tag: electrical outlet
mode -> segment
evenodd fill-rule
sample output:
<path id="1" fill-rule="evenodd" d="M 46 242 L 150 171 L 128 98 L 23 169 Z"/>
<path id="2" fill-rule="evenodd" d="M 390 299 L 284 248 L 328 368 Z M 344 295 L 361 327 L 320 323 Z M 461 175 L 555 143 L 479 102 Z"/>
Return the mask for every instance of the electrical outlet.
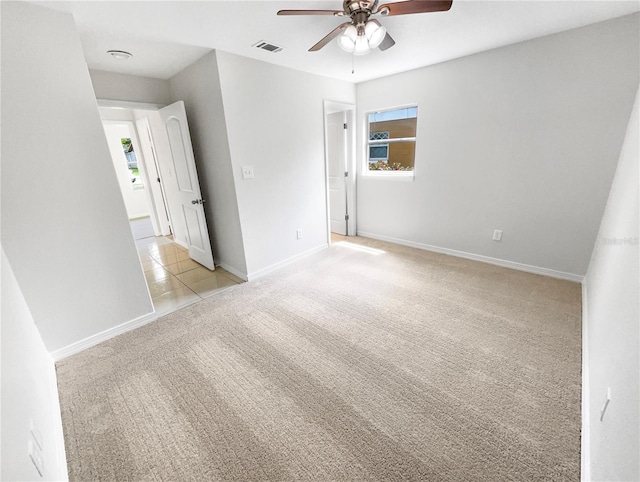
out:
<path id="1" fill-rule="evenodd" d="M 302 239 L 302 230 L 300 227 L 298 230 L 297 228 L 296 235 L 298 240 L 301 239 Z"/>
<path id="2" fill-rule="evenodd" d="M 494 230 L 493 236 L 493 240 L 498 242 L 501 241 L 502 233 L 502 231 L 500 230 Z"/>
<path id="3" fill-rule="evenodd" d="M 254 178 L 254 171 L 253 166 L 242 166 L 242 178 L 245 179 L 250 179 Z"/>

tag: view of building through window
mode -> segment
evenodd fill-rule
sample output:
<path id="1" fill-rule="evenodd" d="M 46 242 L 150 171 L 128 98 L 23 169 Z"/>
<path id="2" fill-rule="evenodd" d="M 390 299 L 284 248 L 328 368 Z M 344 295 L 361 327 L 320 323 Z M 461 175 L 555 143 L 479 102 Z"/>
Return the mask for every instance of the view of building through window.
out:
<path id="1" fill-rule="evenodd" d="M 414 171 L 417 116 L 417 106 L 409 107 L 370 113 L 368 117 L 369 134 L 368 139 L 368 170 L 373 171 Z"/>
<path id="2" fill-rule="evenodd" d="M 133 189 L 135 190 L 144 189 L 144 185 L 139 169 L 137 160 L 132 143 L 131 138 L 122 138 L 121 141 L 124 153 L 126 158 L 127 166 L 129 170 Z"/>

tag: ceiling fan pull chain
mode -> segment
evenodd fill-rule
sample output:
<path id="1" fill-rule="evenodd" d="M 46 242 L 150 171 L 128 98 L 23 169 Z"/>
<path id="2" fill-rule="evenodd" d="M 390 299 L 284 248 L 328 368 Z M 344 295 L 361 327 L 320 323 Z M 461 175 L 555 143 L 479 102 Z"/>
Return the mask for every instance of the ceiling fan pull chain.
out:
<path id="1" fill-rule="evenodd" d="M 351 58 L 352 60 L 352 72 L 350 73 L 355 74 L 355 54 L 352 54 Z"/>

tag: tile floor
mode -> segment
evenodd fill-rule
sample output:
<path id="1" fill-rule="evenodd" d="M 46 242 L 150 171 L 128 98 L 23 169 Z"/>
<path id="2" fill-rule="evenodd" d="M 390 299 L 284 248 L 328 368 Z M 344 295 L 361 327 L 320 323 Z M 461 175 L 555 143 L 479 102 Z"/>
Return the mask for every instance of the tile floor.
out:
<path id="1" fill-rule="evenodd" d="M 215 294 L 220 291 L 244 281 L 234 275 L 219 267 L 212 272 L 189 258 L 188 251 L 167 237 L 149 237 L 136 240 L 136 244 L 156 313 L 165 314 Z"/>
<path id="2" fill-rule="evenodd" d="M 338 234 L 333 232 L 331 232 L 331 242 L 334 243 L 335 243 L 348 240 L 348 237 L 343 235 Z"/>

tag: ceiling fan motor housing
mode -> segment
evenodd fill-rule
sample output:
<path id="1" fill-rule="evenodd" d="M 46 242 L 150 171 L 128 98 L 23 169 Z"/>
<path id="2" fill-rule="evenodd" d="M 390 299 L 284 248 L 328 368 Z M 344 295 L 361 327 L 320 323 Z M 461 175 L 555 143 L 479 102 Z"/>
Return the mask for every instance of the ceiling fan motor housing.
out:
<path id="1" fill-rule="evenodd" d="M 344 12 L 351 17 L 354 18 L 354 15 L 361 13 L 365 13 L 367 18 L 375 9 L 379 0 L 344 0 L 343 5 Z"/>

